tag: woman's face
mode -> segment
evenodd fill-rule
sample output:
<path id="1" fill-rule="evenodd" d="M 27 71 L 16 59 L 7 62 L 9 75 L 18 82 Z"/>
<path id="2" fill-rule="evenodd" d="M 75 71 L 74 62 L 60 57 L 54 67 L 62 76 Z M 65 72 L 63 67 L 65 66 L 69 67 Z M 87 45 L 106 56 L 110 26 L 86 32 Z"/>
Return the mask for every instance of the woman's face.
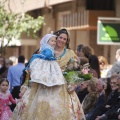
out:
<path id="1" fill-rule="evenodd" d="M 63 33 L 59 35 L 57 39 L 56 45 L 59 47 L 65 47 L 67 42 L 67 35 Z"/>

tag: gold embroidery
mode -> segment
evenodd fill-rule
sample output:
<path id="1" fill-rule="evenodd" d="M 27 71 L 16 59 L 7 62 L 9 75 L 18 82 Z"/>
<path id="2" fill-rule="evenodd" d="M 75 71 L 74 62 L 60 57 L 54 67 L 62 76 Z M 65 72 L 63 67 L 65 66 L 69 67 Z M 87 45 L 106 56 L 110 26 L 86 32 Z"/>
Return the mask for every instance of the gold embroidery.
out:
<path id="1" fill-rule="evenodd" d="M 76 94 L 74 91 L 72 94 L 68 94 L 67 90 L 66 89 L 66 85 L 63 85 L 51 87 L 46 87 L 44 90 L 43 85 L 39 84 L 33 84 L 31 88 L 31 91 L 29 95 L 28 102 L 23 113 L 20 117 L 20 119 L 10 119 L 13 120 L 85 120 L 83 111 Z M 68 61 L 70 60 L 70 58 L 75 56 L 74 52 L 70 50 L 67 50 L 67 52 L 61 59 L 57 60 L 59 64 L 62 69 L 65 69 L 66 66 Z M 73 113 L 73 109 L 74 107 L 74 111 Z"/>

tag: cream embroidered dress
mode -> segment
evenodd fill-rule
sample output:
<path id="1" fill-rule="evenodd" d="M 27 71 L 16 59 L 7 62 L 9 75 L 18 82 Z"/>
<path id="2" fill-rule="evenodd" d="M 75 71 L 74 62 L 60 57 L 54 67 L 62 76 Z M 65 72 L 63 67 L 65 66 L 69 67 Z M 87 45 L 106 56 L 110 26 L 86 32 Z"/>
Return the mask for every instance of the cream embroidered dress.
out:
<path id="1" fill-rule="evenodd" d="M 85 120 L 85 119 L 82 107 L 75 92 L 74 92 L 71 94 L 68 93 L 66 88 L 66 84 L 62 84 L 51 86 L 49 86 L 49 87 L 43 84 L 37 83 L 33 83 L 30 90 L 28 97 L 28 99 L 26 100 L 22 100 L 24 101 L 24 109 L 18 109 L 22 107 L 20 107 L 16 108 L 13 113 L 11 120 Z M 57 61 L 63 71 L 64 71 L 66 66 L 70 59 L 76 57 L 73 51 L 65 48 L 64 53 Z M 56 81 L 59 81 L 60 78 L 58 76 Z M 32 70 L 32 68 L 34 61 L 33 62 L 30 67 Z M 36 61 L 37 63 L 37 58 Z M 22 98 L 24 99 L 24 97 Z"/>
<path id="2" fill-rule="evenodd" d="M 42 84 L 48 87 L 51 87 L 52 86 L 65 84 L 65 80 L 63 76 L 62 72 L 57 62 L 58 61 L 53 61 L 43 60 L 38 58 L 36 59 L 32 62 L 30 66 L 31 73 L 30 77 L 31 75 L 31 82 L 34 82 Z"/>

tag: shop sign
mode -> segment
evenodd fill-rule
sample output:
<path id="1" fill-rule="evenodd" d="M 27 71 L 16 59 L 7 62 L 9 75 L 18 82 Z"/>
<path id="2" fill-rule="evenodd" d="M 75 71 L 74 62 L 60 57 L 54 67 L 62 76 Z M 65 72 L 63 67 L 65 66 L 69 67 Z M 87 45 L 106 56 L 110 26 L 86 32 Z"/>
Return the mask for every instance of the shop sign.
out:
<path id="1" fill-rule="evenodd" d="M 112 45 L 120 45 L 120 21 L 112 21 L 114 20 L 110 21 L 111 20 L 107 21 L 98 20 L 97 33 L 97 44 Z"/>

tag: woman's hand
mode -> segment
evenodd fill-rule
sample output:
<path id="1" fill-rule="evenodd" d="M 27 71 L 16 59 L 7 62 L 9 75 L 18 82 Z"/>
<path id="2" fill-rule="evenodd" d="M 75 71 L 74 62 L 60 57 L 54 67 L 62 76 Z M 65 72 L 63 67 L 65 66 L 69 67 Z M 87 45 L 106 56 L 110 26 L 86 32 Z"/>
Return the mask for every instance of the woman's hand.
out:
<path id="1" fill-rule="evenodd" d="M 76 86 L 77 85 L 68 85 L 67 88 L 68 93 L 70 94 L 75 90 Z"/>

